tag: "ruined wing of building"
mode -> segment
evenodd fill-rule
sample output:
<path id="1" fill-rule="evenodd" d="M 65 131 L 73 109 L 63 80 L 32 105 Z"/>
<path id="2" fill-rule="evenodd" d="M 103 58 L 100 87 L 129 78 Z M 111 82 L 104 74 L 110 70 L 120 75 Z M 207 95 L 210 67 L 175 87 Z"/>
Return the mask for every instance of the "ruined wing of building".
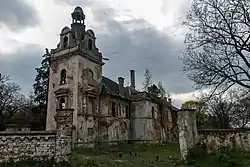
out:
<path id="1" fill-rule="evenodd" d="M 46 130 L 56 130 L 56 122 L 54 117 L 57 111 L 69 110 L 73 110 L 73 125 L 75 128 L 75 137 L 78 142 L 89 142 L 102 141 L 106 142 L 134 140 L 151 141 L 167 141 L 169 132 L 172 127 L 173 115 L 178 110 L 169 103 L 163 113 L 158 103 L 153 101 L 146 92 L 140 92 L 135 89 L 135 70 L 130 70 L 131 82 L 130 86 L 124 88 L 124 78 L 118 76 L 118 83 L 106 77 L 102 76 L 102 69 L 104 65 L 102 54 L 97 47 L 95 33 L 90 29 L 86 29 L 85 20 L 85 16 L 82 8 L 77 6 L 71 15 L 72 19 L 71 27 L 66 26 L 61 30 L 60 41 L 56 48 L 51 50 L 50 74 L 49 83 L 48 106 L 46 125 Z"/>

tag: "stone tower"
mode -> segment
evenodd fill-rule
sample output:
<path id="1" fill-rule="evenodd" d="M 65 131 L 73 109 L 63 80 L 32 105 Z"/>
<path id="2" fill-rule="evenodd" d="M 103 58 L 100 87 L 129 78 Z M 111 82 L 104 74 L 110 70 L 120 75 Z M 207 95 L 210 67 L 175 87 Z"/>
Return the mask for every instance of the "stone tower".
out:
<path id="1" fill-rule="evenodd" d="M 48 107 L 46 125 L 46 130 L 56 130 L 56 123 L 54 118 L 56 111 L 60 110 L 61 111 L 74 110 L 73 115 L 73 125 L 78 129 L 80 125 L 78 119 L 86 109 L 86 104 L 88 100 L 92 100 L 97 104 L 100 91 L 100 84 L 102 80 L 102 67 L 104 64 L 102 61 L 102 55 L 96 46 L 96 38 L 94 33 L 91 29 L 87 30 L 84 22 L 85 16 L 82 8 L 77 6 L 71 15 L 72 17 L 72 21 L 71 28 L 66 26 L 61 30 L 60 41 L 56 48 L 51 50 L 50 74 L 49 81 L 48 103 Z"/>

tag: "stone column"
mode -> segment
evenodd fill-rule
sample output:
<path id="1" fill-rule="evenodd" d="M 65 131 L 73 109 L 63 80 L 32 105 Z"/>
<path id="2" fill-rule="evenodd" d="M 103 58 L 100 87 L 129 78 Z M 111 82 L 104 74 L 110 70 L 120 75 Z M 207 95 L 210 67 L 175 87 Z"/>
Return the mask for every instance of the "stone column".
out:
<path id="1" fill-rule="evenodd" d="M 179 137 L 179 141 L 181 156 L 181 158 L 185 160 L 189 149 L 195 146 L 198 142 L 198 134 L 197 127 L 195 110 L 191 109 L 181 109 L 178 113 L 178 119 Z"/>
<path id="2" fill-rule="evenodd" d="M 73 120 L 73 115 L 74 109 L 58 109 L 55 116 L 56 124 L 57 128 L 56 129 L 56 154 L 55 158 L 57 162 L 69 161 L 71 155 L 72 149 L 72 138 Z"/>

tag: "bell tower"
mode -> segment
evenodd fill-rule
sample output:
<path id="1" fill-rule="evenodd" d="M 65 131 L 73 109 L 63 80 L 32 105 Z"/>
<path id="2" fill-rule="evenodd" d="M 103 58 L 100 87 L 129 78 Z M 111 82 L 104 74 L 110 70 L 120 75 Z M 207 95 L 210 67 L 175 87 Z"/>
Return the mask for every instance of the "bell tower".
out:
<path id="1" fill-rule="evenodd" d="M 89 112 L 87 108 L 91 108 L 92 107 L 90 115 L 94 115 L 98 108 L 98 98 L 100 90 L 100 86 L 102 79 L 102 67 L 104 64 L 102 61 L 102 55 L 96 45 L 96 39 L 95 34 L 92 29 L 85 30 L 86 28 L 84 21 L 85 17 L 84 13 L 81 7 L 77 6 L 71 15 L 72 19 L 71 28 L 66 26 L 61 30 L 60 37 L 60 41 L 55 49 L 51 50 L 50 72 L 48 96 L 48 107 L 46 123 L 46 130 L 56 130 L 56 123 L 54 117 L 58 109 L 62 112 L 68 110 L 73 110 L 73 124 L 78 130 L 82 124 L 81 119 Z"/>
<path id="2" fill-rule="evenodd" d="M 72 19 L 72 25 L 71 23 L 72 34 L 74 38 L 75 39 L 77 44 L 79 44 L 82 39 L 83 41 L 85 31 L 85 27 L 84 22 L 85 16 L 81 7 L 77 6 L 72 14 L 71 13 Z"/>

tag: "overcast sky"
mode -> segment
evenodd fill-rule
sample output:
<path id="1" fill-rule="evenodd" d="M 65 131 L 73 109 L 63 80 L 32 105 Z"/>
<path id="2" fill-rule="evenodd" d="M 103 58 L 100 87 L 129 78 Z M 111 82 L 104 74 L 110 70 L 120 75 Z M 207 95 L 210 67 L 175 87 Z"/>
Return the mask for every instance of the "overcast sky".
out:
<path id="1" fill-rule="evenodd" d="M 36 73 L 35 68 L 40 66 L 41 56 L 45 51 L 45 47 L 50 49 L 55 48 L 59 40 L 59 33 L 64 26 L 70 26 L 71 22 L 71 14 L 77 5 L 82 7 L 86 16 L 86 27 L 93 29 L 97 37 L 97 44 L 104 57 L 111 59 L 104 66 L 104 75 L 116 81 L 119 76 L 125 77 L 125 83 L 129 82 L 129 70 L 133 68 L 136 72 L 136 87 L 140 89 L 142 86 L 145 68 L 149 68 L 153 76 L 154 82 L 162 81 L 163 85 L 171 94 L 174 103 L 178 108 L 182 102 L 191 99 L 194 93 L 191 83 L 182 72 L 182 62 L 178 59 L 183 49 L 184 33 L 184 29 L 181 24 L 189 7 L 189 0 L 102 0 L 1 0 L 0 1 L 0 72 L 11 76 L 14 82 L 20 85 L 24 93 L 31 91 Z"/>

